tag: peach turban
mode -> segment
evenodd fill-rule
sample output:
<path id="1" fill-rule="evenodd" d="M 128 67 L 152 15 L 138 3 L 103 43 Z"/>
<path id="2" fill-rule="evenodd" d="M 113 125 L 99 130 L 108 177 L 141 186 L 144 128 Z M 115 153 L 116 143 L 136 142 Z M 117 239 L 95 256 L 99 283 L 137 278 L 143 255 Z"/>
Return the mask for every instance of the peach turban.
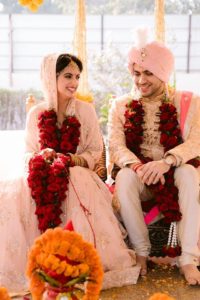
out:
<path id="1" fill-rule="evenodd" d="M 130 49 L 128 56 L 128 67 L 131 73 L 133 73 L 134 63 L 138 64 L 146 70 L 150 71 L 152 73 L 161 80 L 166 83 L 168 82 L 171 74 L 174 68 L 174 57 L 171 51 L 163 44 L 159 42 L 154 41 L 149 43 L 148 43 L 142 47 L 134 47 Z"/>

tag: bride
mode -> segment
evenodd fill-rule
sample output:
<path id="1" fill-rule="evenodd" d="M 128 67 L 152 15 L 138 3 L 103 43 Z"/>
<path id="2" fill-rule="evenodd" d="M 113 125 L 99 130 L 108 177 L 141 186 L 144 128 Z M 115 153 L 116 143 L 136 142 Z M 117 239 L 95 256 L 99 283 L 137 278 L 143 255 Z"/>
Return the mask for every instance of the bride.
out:
<path id="1" fill-rule="evenodd" d="M 112 210 L 110 193 L 105 185 L 93 170 L 101 156 L 103 148 L 102 138 L 94 108 L 90 104 L 77 100 L 75 96 L 77 90 L 82 69 L 82 62 L 75 56 L 68 54 L 52 54 L 44 57 L 41 69 L 41 76 L 45 101 L 32 108 L 28 114 L 25 135 L 26 152 L 25 157 L 25 171 L 23 176 L 10 181 L 0 182 L 0 225 L 1 241 L 0 264 L 0 285 L 6 286 L 9 290 L 17 292 L 25 290 L 28 286 L 25 275 L 25 270 L 28 250 L 36 237 L 50 227 L 63 226 L 71 219 L 74 230 L 80 233 L 84 239 L 94 244 L 98 251 L 101 258 L 105 273 L 104 280 L 104 288 L 136 283 L 140 267 L 136 266 L 135 253 L 127 248 L 124 242 L 120 228 Z"/>

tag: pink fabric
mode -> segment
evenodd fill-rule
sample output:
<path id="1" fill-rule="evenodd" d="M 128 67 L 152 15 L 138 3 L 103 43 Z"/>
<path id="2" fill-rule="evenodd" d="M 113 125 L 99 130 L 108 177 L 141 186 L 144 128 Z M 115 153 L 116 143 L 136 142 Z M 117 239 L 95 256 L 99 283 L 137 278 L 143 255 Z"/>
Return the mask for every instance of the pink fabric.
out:
<path id="1" fill-rule="evenodd" d="M 167 83 L 174 68 L 174 57 L 171 51 L 163 44 L 155 41 L 150 43 L 149 43 L 143 48 L 139 48 L 133 47 L 130 51 L 128 55 L 128 66 L 131 73 L 133 72 L 133 68 L 134 68 L 133 64 L 135 63 L 139 65 L 145 69 L 146 70 L 148 70 L 161 80 Z"/>
<path id="2" fill-rule="evenodd" d="M 106 185 L 111 193 L 113 194 L 115 189 L 115 184 L 111 185 L 107 184 Z"/>
<path id="3" fill-rule="evenodd" d="M 192 92 L 186 91 L 184 91 L 181 96 L 181 100 L 180 113 L 180 126 L 182 134 L 184 130 L 184 126 L 186 119 L 189 107 L 191 102 L 192 96 Z"/>
<path id="4" fill-rule="evenodd" d="M 145 222 L 147 225 L 149 224 L 158 216 L 159 212 L 158 207 L 156 206 L 154 206 L 145 216 L 144 218 Z"/>

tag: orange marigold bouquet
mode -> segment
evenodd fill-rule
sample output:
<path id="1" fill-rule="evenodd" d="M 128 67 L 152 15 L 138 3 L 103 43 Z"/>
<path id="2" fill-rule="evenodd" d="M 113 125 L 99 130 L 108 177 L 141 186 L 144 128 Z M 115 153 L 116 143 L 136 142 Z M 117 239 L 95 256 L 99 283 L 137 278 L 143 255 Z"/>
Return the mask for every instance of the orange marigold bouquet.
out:
<path id="1" fill-rule="evenodd" d="M 75 300 L 79 299 L 86 300 L 95 300 L 99 299 L 99 295 L 101 288 L 103 277 L 103 271 L 99 256 L 93 245 L 83 240 L 83 238 L 78 233 L 57 227 L 57 228 L 46 230 L 41 236 L 36 239 L 34 244 L 31 249 L 29 255 L 27 267 L 27 275 L 30 281 L 30 290 L 33 300 L 50 299 L 67 299 Z M 80 297 L 80 292 L 77 288 L 77 284 L 81 284 L 84 283 L 85 287 L 85 293 L 82 299 Z"/>
<path id="2" fill-rule="evenodd" d="M 11 300 L 11 299 L 6 288 L 4 287 L 0 287 L 0 299 L 3 300 Z"/>
<path id="3" fill-rule="evenodd" d="M 168 295 L 164 293 L 156 293 L 152 295 L 149 299 L 150 300 L 175 300 L 175 298 L 171 297 Z"/>
<path id="4" fill-rule="evenodd" d="M 33 12 L 36 12 L 38 9 L 40 5 L 42 5 L 44 0 L 18 0 L 19 4 L 23 6 L 25 6 Z"/>

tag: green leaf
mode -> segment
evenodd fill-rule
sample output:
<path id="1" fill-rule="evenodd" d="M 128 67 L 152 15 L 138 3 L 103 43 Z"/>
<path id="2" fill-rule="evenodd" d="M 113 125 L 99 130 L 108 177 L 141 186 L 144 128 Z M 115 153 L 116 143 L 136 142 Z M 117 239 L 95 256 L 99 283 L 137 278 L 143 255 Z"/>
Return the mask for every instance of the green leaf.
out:
<path id="1" fill-rule="evenodd" d="M 56 280 L 49 276 L 43 271 L 39 269 L 35 271 L 41 280 L 47 282 L 52 286 L 55 287 L 59 287 L 60 285 L 60 283 Z"/>
<path id="2" fill-rule="evenodd" d="M 84 283 L 87 279 L 88 273 L 85 273 L 83 274 L 78 277 L 71 280 L 64 285 L 64 287 L 72 286 L 78 283 Z"/>

